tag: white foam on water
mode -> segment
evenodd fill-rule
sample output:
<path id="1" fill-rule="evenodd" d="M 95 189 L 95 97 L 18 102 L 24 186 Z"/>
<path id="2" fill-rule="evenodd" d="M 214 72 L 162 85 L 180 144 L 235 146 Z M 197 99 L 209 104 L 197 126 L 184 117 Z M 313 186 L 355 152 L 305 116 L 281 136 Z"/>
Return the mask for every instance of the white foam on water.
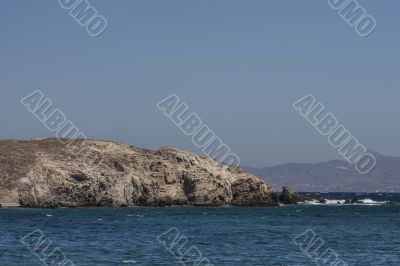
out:
<path id="1" fill-rule="evenodd" d="M 382 205 L 388 203 L 388 201 L 375 201 L 371 199 L 365 198 L 367 199 L 362 199 L 359 201 L 363 202 L 358 204 L 362 205 Z"/>
<path id="2" fill-rule="evenodd" d="M 298 204 L 311 205 L 363 205 L 368 206 L 375 205 L 373 206 L 379 205 L 383 205 L 389 203 L 389 201 L 375 201 L 371 199 L 365 198 L 367 199 L 362 199 L 356 200 L 359 202 L 354 203 L 344 204 L 345 202 L 345 200 L 326 200 L 326 203 L 320 203 L 318 200 L 306 201 L 304 203 L 300 203 Z"/>
<path id="3" fill-rule="evenodd" d="M 327 200 L 326 204 L 331 205 L 339 205 L 344 204 L 345 200 Z"/>
<path id="4" fill-rule="evenodd" d="M 133 214 L 128 214 L 125 216 L 130 217 L 138 217 L 143 218 L 144 216 L 145 215 Z"/>
<path id="5" fill-rule="evenodd" d="M 134 264 L 138 262 L 134 260 L 124 260 L 123 263 L 127 263 L 125 264 L 129 263 Z"/>

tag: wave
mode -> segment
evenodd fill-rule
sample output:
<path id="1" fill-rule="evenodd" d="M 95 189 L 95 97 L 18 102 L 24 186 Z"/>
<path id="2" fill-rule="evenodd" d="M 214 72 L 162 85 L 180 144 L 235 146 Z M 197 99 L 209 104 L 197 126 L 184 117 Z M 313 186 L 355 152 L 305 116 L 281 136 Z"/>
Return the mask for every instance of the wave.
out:
<path id="1" fill-rule="evenodd" d="M 127 263 L 134 264 L 138 261 L 132 260 L 124 260 L 123 263 Z"/>
<path id="2" fill-rule="evenodd" d="M 319 200 L 305 201 L 304 203 L 300 203 L 298 204 L 311 205 L 358 205 L 371 206 L 375 206 L 384 205 L 390 203 L 390 201 L 377 201 L 367 198 L 363 199 L 352 199 L 354 200 L 334 199 L 326 200 L 326 202 L 322 204 Z"/>

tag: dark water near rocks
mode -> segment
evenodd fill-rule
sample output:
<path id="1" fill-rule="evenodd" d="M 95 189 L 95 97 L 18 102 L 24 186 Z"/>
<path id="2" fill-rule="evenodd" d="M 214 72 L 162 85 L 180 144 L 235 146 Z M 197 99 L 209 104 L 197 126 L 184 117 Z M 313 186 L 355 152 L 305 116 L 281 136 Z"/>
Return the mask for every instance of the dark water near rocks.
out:
<path id="1" fill-rule="evenodd" d="M 179 247 L 186 239 L 185 238 L 169 251 L 165 246 L 170 247 L 179 231 L 179 237 L 187 237 L 187 244 L 180 250 L 182 254 L 191 248 L 194 261 L 202 259 L 201 265 L 206 265 L 207 259 L 213 265 L 316 265 L 314 260 L 330 247 L 345 264 L 337 265 L 400 265 L 400 194 L 323 194 L 322 196 L 337 200 L 348 198 L 370 199 L 370 205 L 331 205 L 327 206 L 305 205 L 283 206 L 279 208 L 243 207 L 199 208 L 194 207 L 95 209 L 0 209 L 0 265 L 14 266 L 46 265 L 39 260 L 48 261 L 47 265 L 57 265 L 51 262 L 55 255 L 47 257 L 57 246 L 69 260 L 76 265 L 194 265 L 193 261 L 186 261 L 190 256 L 184 255 L 182 264 L 179 260 Z M 313 254 L 306 254 L 292 239 L 309 229 L 313 230 L 324 243 L 322 247 Z M 52 241 L 48 248 L 44 249 L 49 242 L 45 242 L 32 252 L 39 239 L 40 234 L 44 234 L 42 240 Z M 41 230 L 27 237 L 21 242 L 21 238 L 36 230 Z M 168 233 L 161 236 L 160 241 L 156 238 L 171 228 Z M 318 265 L 330 265 L 320 260 Z M 64 260 L 60 255 L 58 261 Z"/>

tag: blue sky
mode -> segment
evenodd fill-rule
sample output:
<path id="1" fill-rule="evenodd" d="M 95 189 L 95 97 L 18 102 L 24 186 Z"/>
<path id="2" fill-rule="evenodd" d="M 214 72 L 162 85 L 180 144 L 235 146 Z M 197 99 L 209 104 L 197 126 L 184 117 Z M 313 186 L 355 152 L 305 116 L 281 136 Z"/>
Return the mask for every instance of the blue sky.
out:
<path id="1" fill-rule="evenodd" d="M 291 107 L 292 103 L 311 92 L 366 146 L 387 155 L 400 155 L 399 143 L 400 125 L 394 120 L 400 112 L 399 97 L 400 74 L 399 1 L 360 1 L 362 5 L 377 21 L 377 28 L 369 37 L 361 37 L 324 1 L 207 0 L 197 1 L 126 1 L 93 0 L 89 2 L 107 19 L 109 25 L 104 33 L 96 38 L 90 37 L 56 1 L 25 1 L 3 0 L 0 11 L 0 86 L 1 90 L 0 107 L 0 139 L 24 139 L 53 136 L 18 101 L 33 90 L 42 90 L 89 138 L 116 140 L 142 147 L 155 148 L 168 145 L 191 151 L 199 152 L 187 137 L 156 108 L 156 103 L 174 92 L 189 105 L 241 159 L 243 165 L 266 166 L 287 162 L 315 162 L 338 157 L 337 152 Z"/>

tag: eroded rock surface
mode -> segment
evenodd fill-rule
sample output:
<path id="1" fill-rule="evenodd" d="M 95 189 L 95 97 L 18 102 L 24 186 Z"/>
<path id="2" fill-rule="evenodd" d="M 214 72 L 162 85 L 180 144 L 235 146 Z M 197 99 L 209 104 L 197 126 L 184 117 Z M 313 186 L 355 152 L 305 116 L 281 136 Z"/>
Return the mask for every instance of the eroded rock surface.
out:
<path id="1" fill-rule="evenodd" d="M 327 200 L 324 198 L 315 195 L 311 196 L 302 195 L 296 192 L 292 189 L 286 186 L 282 186 L 282 192 L 279 197 L 279 201 L 284 204 L 294 204 L 303 203 L 309 201 L 317 202 L 321 204 L 326 204 Z"/>
<path id="2" fill-rule="evenodd" d="M 172 148 L 162 148 L 156 151 L 143 149 L 115 142 L 91 140 L 74 140 L 45 139 L 26 141 L 0 141 L 0 203 L 18 203 L 26 207 L 74 207 L 97 206 L 152 206 L 185 205 L 215 206 L 222 205 L 243 205 L 274 206 L 278 205 L 278 199 L 271 186 L 266 184 L 258 178 L 243 172 L 239 169 L 220 164 L 214 160 L 194 154 L 185 152 Z"/>
<path id="3" fill-rule="evenodd" d="M 280 196 L 280 201 L 284 204 L 296 204 L 299 202 L 300 202 L 304 201 L 301 195 L 289 188 L 290 187 L 283 186 L 282 189 L 282 193 Z"/>

